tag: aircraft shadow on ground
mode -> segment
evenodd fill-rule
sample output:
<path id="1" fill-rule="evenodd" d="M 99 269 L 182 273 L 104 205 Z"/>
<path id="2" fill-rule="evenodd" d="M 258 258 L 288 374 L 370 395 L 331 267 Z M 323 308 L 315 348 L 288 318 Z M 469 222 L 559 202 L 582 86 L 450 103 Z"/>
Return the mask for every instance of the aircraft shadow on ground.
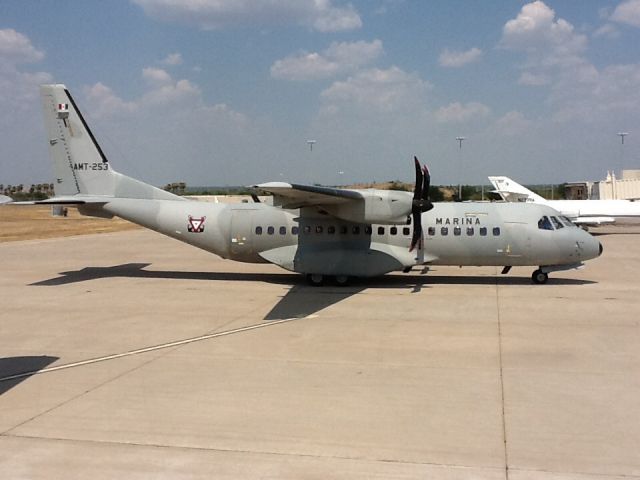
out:
<path id="1" fill-rule="evenodd" d="M 409 288 L 420 289 L 431 284 L 490 285 L 532 285 L 529 276 L 517 276 L 467 275 L 453 276 L 441 275 L 432 272 L 426 275 L 390 274 L 378 277 L 362 279 L 354 279 L 349 286 L 341 287 L 328 285 L 323 287 L 308 287 L 303 276 L 295 273 L 264 273 L 226 272 L 201 272 L 158 270 L 145 270 L 152 263 L 128 263 L 106 267 L 86 267 L 79 270 L 60 272 L 59 276 L 29 284 L 29 286 L 56 286 L 106 278 L 135 278 L 222 281 L 256 281 L 307 288 L 311 291 L 324 292 L 347 292 L 353 289 L 363 290 L 369 288 Z M 579 285 L 596 283 L 588 280 L 557 278 L 551 277 L 548 285 Z"/>
<path id="2" fill-rule="evenodd" d="M 408 290 L 412 293 L 419 293 L 424 289 L 429 288 L 433 285 L 524 285 L 531 286 L 530 277 L 506 276 L 475 276 L 471 275 L 451 276 L 434 274 L 424 275 L 390 274 L 384 276 L 366 279 L 357 279 L 347 286 L 330 285 L 319 287 L 308 286 L 302 275 L 287 273 L 200 272 L 145 270 L 151 263 L 129 263 L 106 267 L 87 267 L 74 271 L 61 272 L 59 276 L 30 284 L 32 286 L 57 286 L 105 278 L 138 278 L 184 280 L 231 281 L 243 282 L 257 281 L 287 286 L 291 287 L 264 318 L 264 320 L 278 320 L 288 318 L 303 318 L 368 289 L 387 289 Z M 596 283 L 591 281 L 551 277 L 548 285 L 582 285 Z"/>
<path id="3" fill-rule="evenodd" d="M 46 356 L 19 356 L 13 357 L 0 358 L 0 396 L 6 392 L 39 371 L 58 360 L 60 357 Z M 18 378 L 10 378 L 18 375 Z"/>

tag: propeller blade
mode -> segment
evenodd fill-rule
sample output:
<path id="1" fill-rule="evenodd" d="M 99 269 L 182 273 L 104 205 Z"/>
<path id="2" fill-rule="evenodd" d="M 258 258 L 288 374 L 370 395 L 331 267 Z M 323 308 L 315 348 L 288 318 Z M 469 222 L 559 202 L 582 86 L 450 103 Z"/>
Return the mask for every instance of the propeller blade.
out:
<path id="1" fill-rule="evenodd" d="M 413 251 L 416 247 L 420 250 L 422 247 L 423 237 L 423 233 L 421 221 L 421 213 L 418 209 L 416 212 L 415 208 L 412 213 L 413 219 L 413 229 L 412 238 L 409 251 Z"/>
<path id="2" fill-rule="evenodd" d="M 426 165 L 422 167 L 423 171 L 423 177 L 422 200 L 421 211 L 426 212 L 432 209 L 433 205 L 430 200 L 429 192 L 430 188 L 430 173 Z"/>
<path id="3" fill-rule="evenodd" d="M 413 199 L 418 201 L 422 197 L 423 193 L 422 191 L 423 183 L 423 171 L 418 159 L 414 155 L 414 160 L 416 177 Z"/>
<path id="4" fill-rule="evenodd" d="M 417 246 L 420 250 L 422 247 L 422 232 L 421 216 L 424 206 L 424 202 L 425 194 L 428 195 L 428 186 L 426 191 L 425 188 L 425 183 L 430 181 L 429 177 L 425 177 L 425 171 L 428 176 L 428 170 L 421 166 L 419 161 L 415 155 L 414 160 L 416 179 L 412 204 L 412 218 L 413 227 L 412 238 L 409 251 L 413 251 Z"/>

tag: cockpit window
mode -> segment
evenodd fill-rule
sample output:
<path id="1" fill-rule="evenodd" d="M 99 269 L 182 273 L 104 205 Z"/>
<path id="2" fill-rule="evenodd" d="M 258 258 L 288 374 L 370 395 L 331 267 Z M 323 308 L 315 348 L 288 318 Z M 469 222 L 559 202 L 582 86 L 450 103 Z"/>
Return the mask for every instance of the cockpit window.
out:
<path id="1" fill-rule="evenodd" d="M 543 216 L 538 222 L 538 228 L 540 229 L 549 230 L 553 230 L 553 226 L 552 226 L 551 222 L 547 216 Z"/>
<path id="2" fill-rule="evenodd" d="M 560 229 L 564 227 L 564 226 L 555 216 L 551 216 L 550 218 L 555 228 L 556 229 Z"/>
<path id="3" fill-rule="evenodd" d="M 570 227 L 575 226 L 566 216 L 560 216 L 559 219 L 566 227 Z"/>

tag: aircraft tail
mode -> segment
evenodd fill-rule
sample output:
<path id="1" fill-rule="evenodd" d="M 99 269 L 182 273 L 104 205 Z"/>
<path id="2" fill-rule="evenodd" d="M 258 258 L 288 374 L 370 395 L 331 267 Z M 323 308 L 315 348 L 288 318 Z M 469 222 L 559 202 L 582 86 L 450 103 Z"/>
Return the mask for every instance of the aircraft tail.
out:
<path id="1" fill-rule="evenodd" d="M 522 202 L 547 203 L 547 200 L 530 190 L 514 181 L 508 177 L 504 176 L 488 176 L 489 180 L 495 188 L 494 192 L 499 194 L 503 200 L 510 202 Z"/>
<path id="2" fill-rule="evenodd" d="M 50 155 L 54 163 L 55 180 L 54 187 L 56 198 L 50 200 L 46 203 L 77 203 L 73 200 L 82 197 L 83 201 L 78 203 L 97 203 L 101 200 L 106 203 L 111 198 L 162 199 L 181 200 L 182 198 L 114 171 L 78 108 L 73 98 L 64 85 L 41 85 L 40 90 L 44 113 L 45 127 L 48 137 Z M 87 197 L 95 198 L 91 202 Z"/>

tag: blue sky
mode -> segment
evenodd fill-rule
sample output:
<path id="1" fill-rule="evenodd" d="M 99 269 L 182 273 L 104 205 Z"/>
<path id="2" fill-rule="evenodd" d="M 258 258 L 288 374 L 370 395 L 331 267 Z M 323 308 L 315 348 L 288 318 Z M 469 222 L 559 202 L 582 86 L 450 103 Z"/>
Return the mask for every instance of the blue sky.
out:
<path id="1" fill-rule="evenodd" d="M 115 169 L 157 185 L 184 180 L 190 185 L 236 185 L 275 180 L 330 184 L 358 181 L 411 180 L 413 154 L 430 165 L 434 183 L 486 183 L 486 175 L 508 175 L 528 184 L 603 178 L 608 169 L 640 168 L 640 0 L 497 2 L 380 0 L 346 2 L 339 0 L 201 0 L 35 1 L 0 1 L 0 82 L 5 108 L 0 124 L 0 183 L 37 183 L 52 179 L 38 96 L 39 83 L 65 83 L 71 91 Z M 623 150 L 616 132 L 629 131 Z M 455 137 L 466 136 L 460 153 Z M 318 141 L 311 152 L 307 139 Z"/>

